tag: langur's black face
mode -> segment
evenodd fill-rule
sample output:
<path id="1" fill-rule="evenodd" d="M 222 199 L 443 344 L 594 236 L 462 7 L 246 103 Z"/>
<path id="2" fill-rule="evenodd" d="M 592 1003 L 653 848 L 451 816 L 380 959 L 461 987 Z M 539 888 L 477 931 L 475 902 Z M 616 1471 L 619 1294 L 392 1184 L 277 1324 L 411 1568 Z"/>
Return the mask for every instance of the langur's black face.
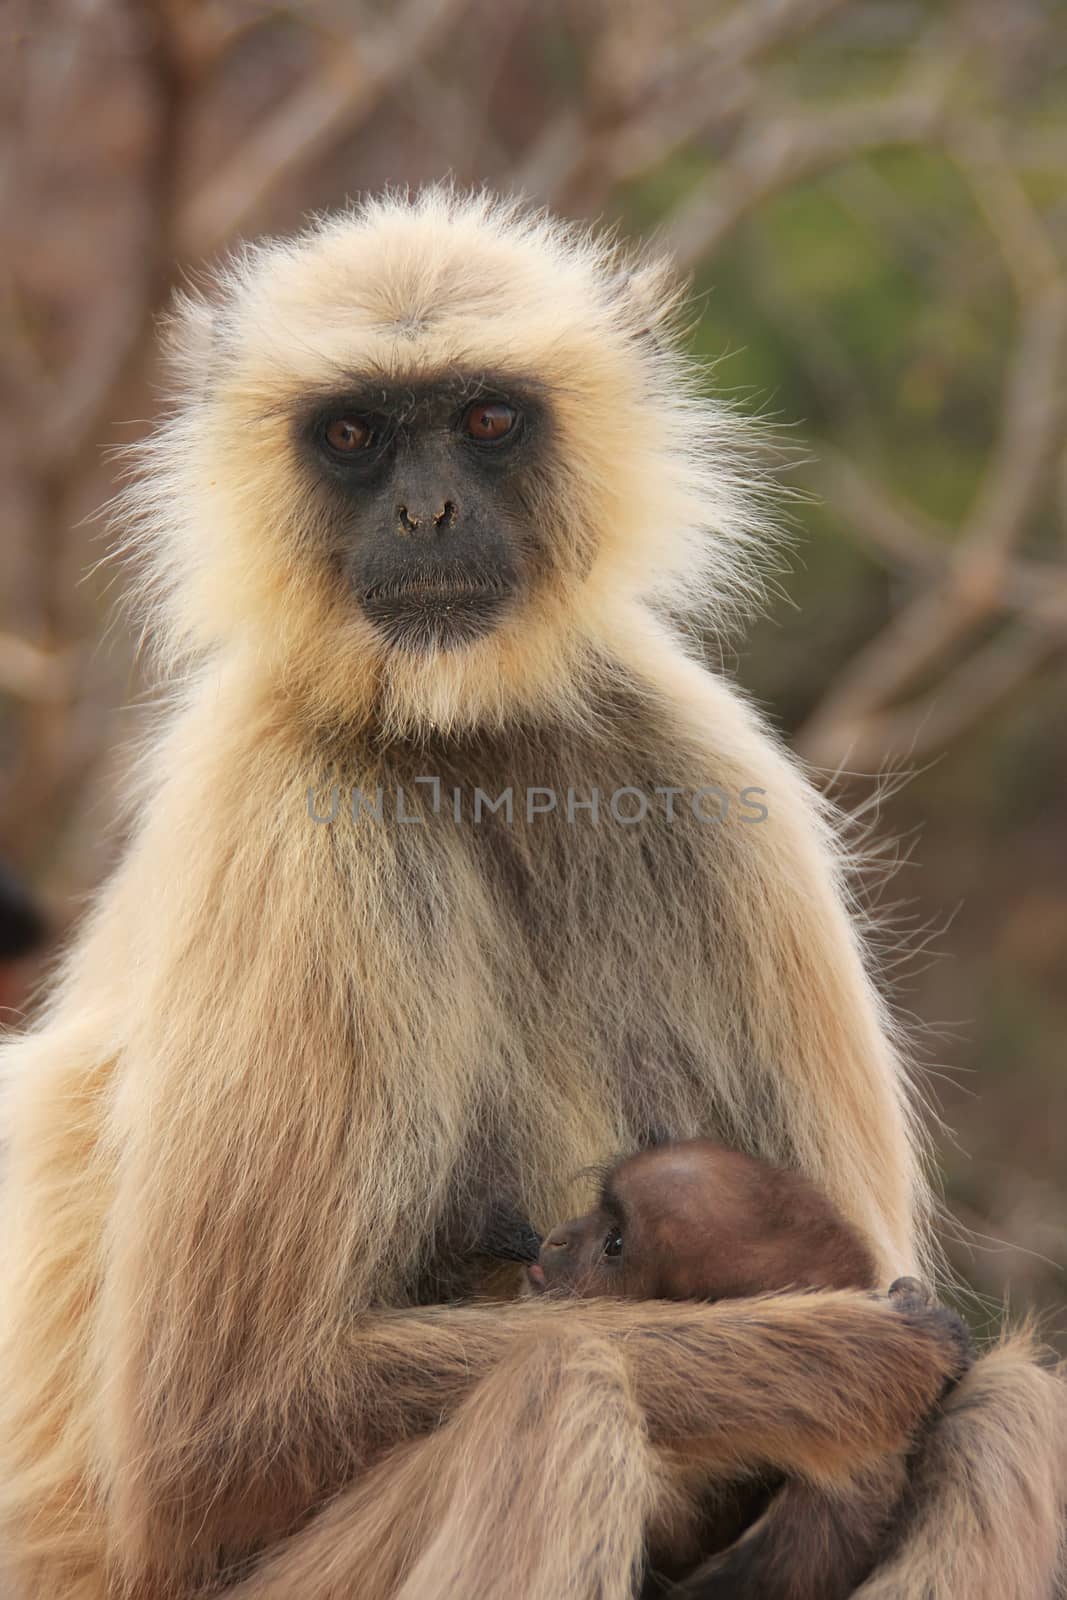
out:
<path id="1" fill-rule="evenodd" d="M 390 645 L 408 651 L 455 648 L 487 635 L 521 598 L 545 553 L 534 510 L 542 498 L 538 485 L 548 470 L 550 419 L 546 401 L 533 382 L 459 374 L 413 382 L 368 382 L 318 397 L 295 420 L 296 442 L 321 513 L 312 520 L 322 530 L 331 563 L 350 591 L 352 601 Z"/>

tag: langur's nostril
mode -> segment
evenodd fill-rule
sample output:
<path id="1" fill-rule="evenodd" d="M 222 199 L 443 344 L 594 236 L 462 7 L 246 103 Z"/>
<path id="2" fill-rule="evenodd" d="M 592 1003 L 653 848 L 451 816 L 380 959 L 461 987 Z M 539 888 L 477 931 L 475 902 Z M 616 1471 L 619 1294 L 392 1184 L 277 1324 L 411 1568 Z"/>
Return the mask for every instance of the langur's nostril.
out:
<path id="1" fill-rule="evenodd" d="M 397 509 L 397 515 L 400 526 L 405 532 L 413 532 L 419 527 L 420 519 L 410 515 L 406 506 L 400 505 Z"/>
<path id="2" fill-rule="evenodd" d="M 452 525 L 455 521 L 456 515 L 456 508 L 454 503 L 448 499 L 434 517 L 434 525 L 439 528 Z"/>

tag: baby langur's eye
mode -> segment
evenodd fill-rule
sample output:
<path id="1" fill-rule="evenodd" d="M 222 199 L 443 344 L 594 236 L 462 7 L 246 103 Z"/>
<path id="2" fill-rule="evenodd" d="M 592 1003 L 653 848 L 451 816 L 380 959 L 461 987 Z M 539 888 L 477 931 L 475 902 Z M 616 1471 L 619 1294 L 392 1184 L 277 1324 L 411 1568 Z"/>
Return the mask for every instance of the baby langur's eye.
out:
<path id="1" fill-rule="evenodd" d="M 616 1258 L 622 1255 L 623 1247 L 623 1237 L 620 1229 L 615 1226 L 607 1236 L 603 1249 L 603 1255 L 607 1258 Z"/>
<path id="2" fill-rule="evenodd" d="M 332 419 L 327 424 L 324 431 L 326 441 L 332 450 L 340 454 L 351 454 L 369 447 L 374 441 L 374 433 L 369 424 L 360 416 L 345 416 Z"/>
<path id="3" fill-rule="evenodd" d="M 518 419 L 518 413 L 510 406 L 501 402 L 476 402 L 465 414 L 464 425 L 469 435 L 480 442 L 494 443 L 503 438 L 513 430 Z"/>

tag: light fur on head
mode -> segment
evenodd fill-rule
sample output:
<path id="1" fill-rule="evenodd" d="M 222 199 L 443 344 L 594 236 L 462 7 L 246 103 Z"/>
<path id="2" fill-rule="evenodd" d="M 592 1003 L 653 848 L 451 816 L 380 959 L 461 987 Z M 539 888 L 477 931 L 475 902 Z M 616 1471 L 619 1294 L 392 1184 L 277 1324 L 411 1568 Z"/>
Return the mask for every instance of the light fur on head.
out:
<path id="1" fill-rule="evenodd" d="M 389 194 L 317 223 L 296 239 L 248 246 L 220 272 L 209 296 L 184 299 L 169 333 L 179 404 L 175 415 L 139 453 L 138 471 L 117 513 L 146 562 L 145 591 L 168 672 L 217 651 L 249 653 L 327 719 L 359 720 L 373 703 L 383 723 L 405 730 L 469 726 L 569 700 L 576 660 L 621 626 L 620 608 L 637 599 L 679 613 L 727 615 L 757 590 L 757 558 L 769 535 L 754 482 L 753 425 L 703 394 L 671 331 L 679 292 L 663 261 L 631 260 L 615 245 L 509 202 L 435 186 L 414 198 Z M 534 375 L 552 403 L 554 469 L 535 511 L 552 540 L 552 565 L 525 604 L 489 637 L 458 653 L 428 658 L 389 654 L 320 557 L 314 506 L 294 455 L 287 403 L 367 375 L 393 380 L 486 369 Z"/>

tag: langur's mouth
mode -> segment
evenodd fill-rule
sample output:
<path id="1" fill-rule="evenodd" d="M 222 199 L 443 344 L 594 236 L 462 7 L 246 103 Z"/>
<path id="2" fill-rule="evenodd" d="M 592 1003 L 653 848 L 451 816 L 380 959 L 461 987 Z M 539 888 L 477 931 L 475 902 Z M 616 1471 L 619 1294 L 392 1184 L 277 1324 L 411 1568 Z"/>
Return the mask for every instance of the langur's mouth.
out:
<path id="1" fill-rule="evenodd" d="M 526 1271 L 529 1284 L 534 1291 L 540 1293 L 544 1292 L 547 1286 L 545 1273 L 543 1268 L 538 1262 L 527 1265 Z"/>
<path id="2" fill-rule="evenodd" d="M 457 648 L 476 641 L 491 632 L 507 609 L 512 597 L 511 585 L 449 577 L 413 577 L 400 582 L 396 579 L 364 589 L 358 598 L 365 615 L 392 646 L 415 652 Z"/>

